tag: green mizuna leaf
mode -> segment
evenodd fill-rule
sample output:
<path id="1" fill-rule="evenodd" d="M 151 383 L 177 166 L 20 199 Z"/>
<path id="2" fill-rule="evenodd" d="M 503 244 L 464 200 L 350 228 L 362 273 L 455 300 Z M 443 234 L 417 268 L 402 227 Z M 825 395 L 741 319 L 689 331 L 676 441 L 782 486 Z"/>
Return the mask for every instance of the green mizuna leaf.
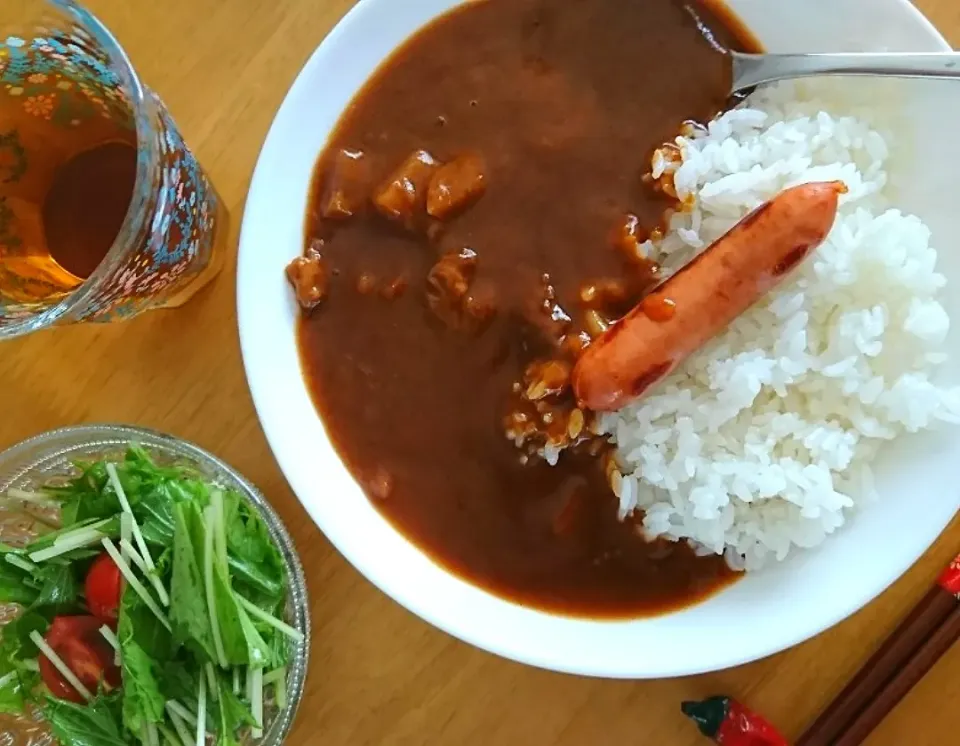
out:
<path id="1" fill-rule="evenodd" d="M 162 723 L 165 717 L 165 701 L 161 693 L 158 678 L 160 672 L 158 664 L 132 639 L 121 640 L 122 682 L 122 705 L 123 723 L 132 733 L 140 733 L 145 723 Z"/>
<path id="2" fill-rule="evenodd" d="M 71 746 L 128 746 L 131 742 L 122 735 L 119 701 L 115 695 L 99 697 L 87 705 L 80 705 L 53 698 L 48 699 L 44 713 L 54 735 L 62 743 Z"/>
<path id="3" fill-rule="evenodd" d="M 217 660 L 205 595 L 204 577 L 202 567 L 204 536 L 203 521 L 199 506 L 192 503 L 178 503 L 174 509 L 175 527 L 170 616 L 174 629 L 175 638 L 179 643 L 194 646 L 209 660 Z"/>
<path id="4" fill-rule="evenodd" d="M 43 566 L 38 576 L 43 584 L 38 595 L 31 605 L 31 608 L 47 607 L 58 612 L 64 612 L 76 607 L 79 597 L 79 584 L 72 564 L 48 564 Z"/>

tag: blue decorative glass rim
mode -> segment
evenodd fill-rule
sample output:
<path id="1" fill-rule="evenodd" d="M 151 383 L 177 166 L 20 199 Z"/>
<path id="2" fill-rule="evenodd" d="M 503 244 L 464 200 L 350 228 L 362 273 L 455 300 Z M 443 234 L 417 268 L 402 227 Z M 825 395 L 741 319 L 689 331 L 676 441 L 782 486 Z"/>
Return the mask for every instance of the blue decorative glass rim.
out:
<path id="1" fill-rule="evenodd" d="M 79 286 L 59 302 L 42 311 L 9 323 L 0 329 L 0 339 L 22 335 L 50 326 L 73 311 L 81 309 L 92 299 L 100 283 L 107 278 L 129 247 L 127 239 L 139 233 L 146 218 L 147 207 L 156 183 L 159 160 L 159 148 L 154 121 L 155 109 L 149 92 L 140 80 L 127 54 L 116 38 L 97 17 L 74 0 L 41 0 L 71 18 L 93 38 L 107 56 L 110 69 L 117 77 L 130 105 L 137 141 L 137 172 L 132 196 L 121 228 L 107 255 L 94 272 Z"/>
<path id="2" fill-rule="evenodd" d="M 227 463 L 193 443 L 155 430 L 127 425 L 91 424 L 60 428 L 23 440 L 0 453 L 0 495 L 12 487 L 37 488 L 45 481 L 43 471 L 53 469 L 61 470 L 76 458 L 93 454 L 120 455 L 127 444 L 137 443 L 154 455 L 193 466 L 206 476 L 241 493 L 258 512 L 282 556 L 288 583 L 287 622 L 303 634 L 303 641 L 291 643 L 292 653 L 287 668 L 287 702 L 265 725 L 263 738 L 246 740 L 243 746 L 281 746 L 292 728 L 304 691 L 309 658 L 311 625 L 308 592 L 303 568 L 292 539 L 281 519 L 259 489 Z"/>

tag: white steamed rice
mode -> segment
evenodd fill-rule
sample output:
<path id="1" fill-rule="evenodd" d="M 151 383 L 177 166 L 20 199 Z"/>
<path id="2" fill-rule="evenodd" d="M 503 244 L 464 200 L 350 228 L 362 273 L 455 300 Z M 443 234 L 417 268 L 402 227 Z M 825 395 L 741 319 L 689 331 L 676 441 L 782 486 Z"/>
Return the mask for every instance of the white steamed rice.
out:
<path id="1" fill-rule="evenodd" d="M 960 388 L 940 388 L 930 381 L 934 368 L 946 359 L 942 349 L 951 320 L 937 298 L 946 281 L 936 270 L 937 254 L 925 223 L 885 205 L 886 167 L 894 142 L 860 118 L 830 114 L 830 105 L 803 96 L 799 87 L 784 85 L 756 94 L 745 106 L 724 115 L 703 132 L 679 140 L 682 163 L 655 158 L 655 171 L 672 171 L 679 197 L 693 208 L 675 215 L 662 243 L 649 249 L 667 267 L 677 267 L 728 230 L 747 213 L 785 188 L 805 182 L 840 179 L 850 188 L 828 240 L 791 279 L 740 318 L 648 397 L 624 410 L 602 417 L 600 425 L 615 441 L 619 471 L 612 478 L 622 517 L 642 508 L 646 534 L 690 541 L 702 552 L 725 553 L 731 564 L 754 570 L 772 558 L 783 560 L 794 547 L 812 548 L 841 526 L 855 507 L 875 497 L 870 464 L 886 441 L 933 426 L 937 421 L 960 422 Z"/>

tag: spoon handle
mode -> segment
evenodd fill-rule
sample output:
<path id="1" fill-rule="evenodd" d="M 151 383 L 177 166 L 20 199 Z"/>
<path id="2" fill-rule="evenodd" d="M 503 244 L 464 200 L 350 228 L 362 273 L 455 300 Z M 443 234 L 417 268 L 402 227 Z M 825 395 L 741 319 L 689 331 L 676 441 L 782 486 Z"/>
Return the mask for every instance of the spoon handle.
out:
<path id="1" fill-rule="evenodd" d="M 746 54 L 733 52 L 732 56 L 733 68 L 733 92 L 781 80 L 821 75 L 870 76 L 891 76 L 909 78 L 937 78 L 960 79 L 960 53 L 857 53 L 835 54 Z"/>

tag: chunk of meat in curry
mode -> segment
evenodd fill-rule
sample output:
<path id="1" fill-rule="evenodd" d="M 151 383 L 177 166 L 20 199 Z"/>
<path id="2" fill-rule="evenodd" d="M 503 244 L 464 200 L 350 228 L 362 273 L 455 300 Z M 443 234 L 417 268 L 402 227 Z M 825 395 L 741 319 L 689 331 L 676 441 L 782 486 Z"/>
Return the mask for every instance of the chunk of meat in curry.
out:
<path id="1" fill-rule="evenodd" d="M 326 296 L 330 277 L 329 269 L 322 256 L 316 248 L 310 247 L 304 256 L 294 259 L 287 268 L 287 276 L 294 289 L 296 298 L 301 308 L 310 312 L 320 305 Z M 322 242 L 317 243 L 322 246 Z"/>
<path id="2" fill-rule="evenodd" d="M 398 223 L 410 230 L 414 230 L 423 223 L 423 216 L 430 182 L 440 165 L 432 155 L 424 150 L 417 150 L 406 158 L 403 162 L 383 183 L 375 193 L 373 200 L 378 211 L 387 219 Z"/>
<path id="3" fill-rule="evenodd" d="M 468 153 L 460 156 L 442 166 L 434 173 L 429 186 L 427 200 L 427 211 L 430 216 L 442 220 L 448 219 L 465 209 L 482 196 L 486 188 L 486 167 L 482 157 L 475 153 Z"/>

